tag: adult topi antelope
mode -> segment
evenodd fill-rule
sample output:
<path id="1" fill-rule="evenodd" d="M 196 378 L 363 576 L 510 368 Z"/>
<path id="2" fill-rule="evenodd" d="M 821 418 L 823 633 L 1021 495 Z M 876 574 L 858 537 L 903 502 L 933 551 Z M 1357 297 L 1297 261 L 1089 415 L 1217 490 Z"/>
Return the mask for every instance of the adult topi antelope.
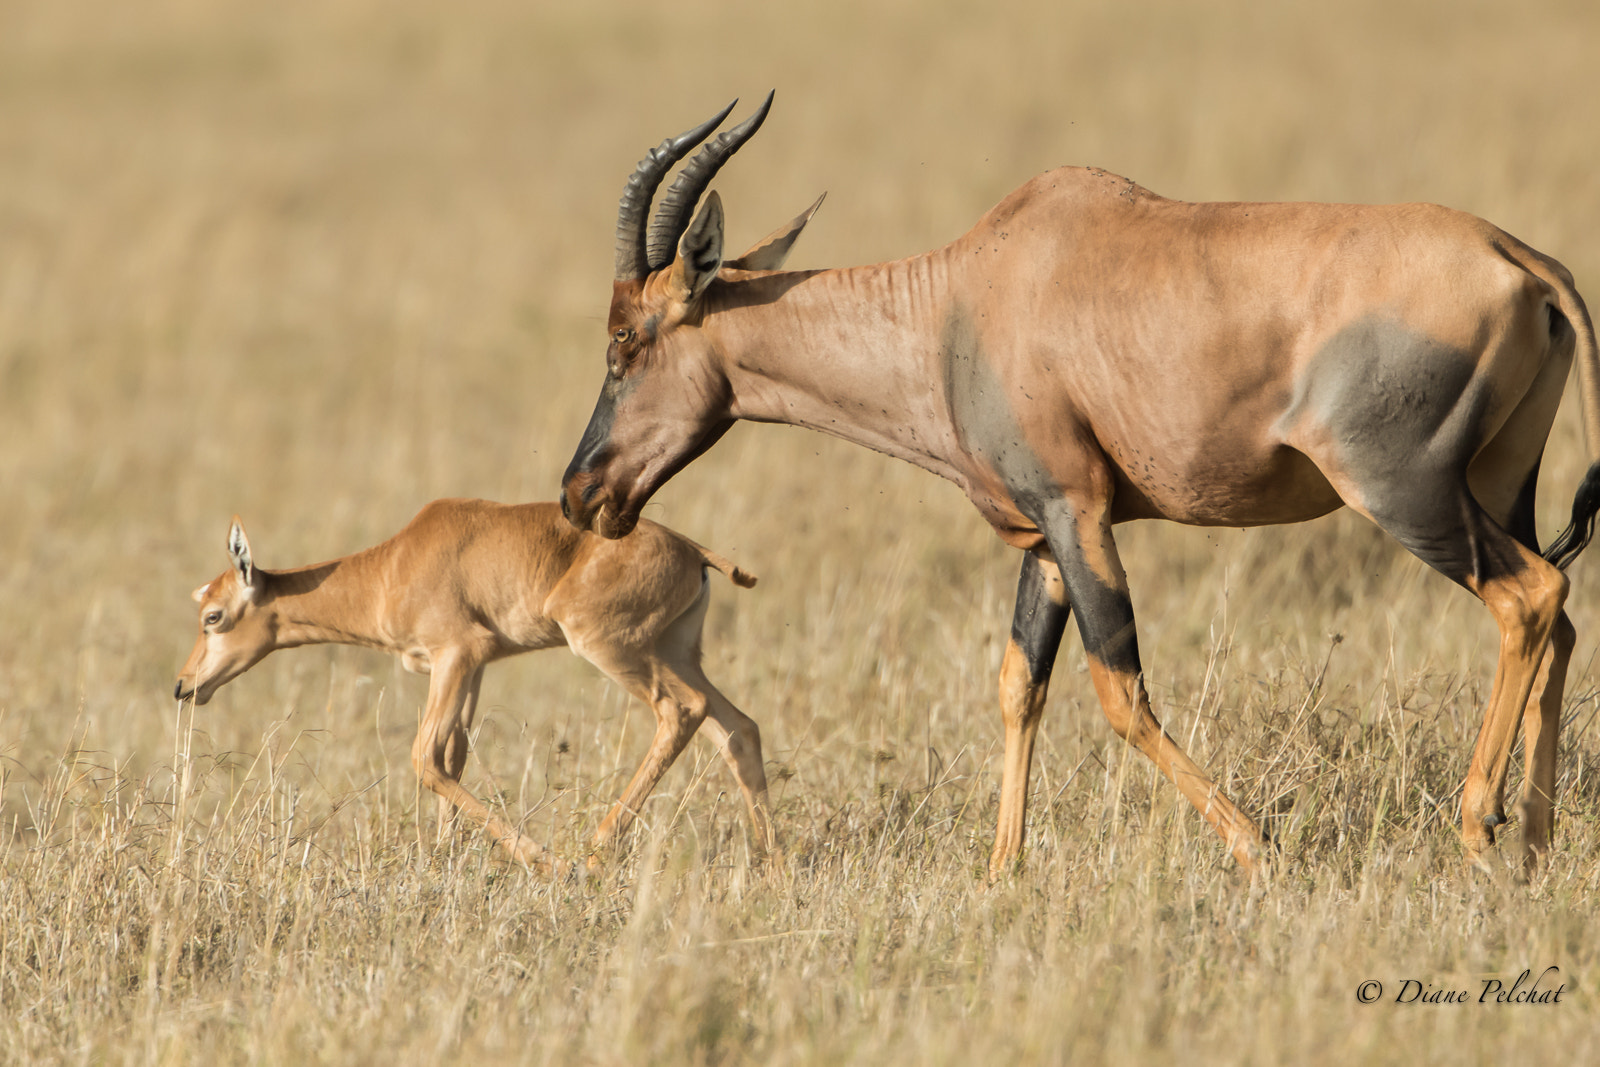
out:
<path id="1" fill-rule="evenodd" d="M 175 697 L 203 704 L 222 686 L 277 649 L 327 642 L 376 648 L 399 655 L 406 670 L 430 675 L 428 700 L 411 755 L 421 782 L 441 798 L 441 830 L 457 809 L 475 820 L 517 860 L 550 871 L 557 866 L 547 852 L 460 786 L 484 667 L 491 662 L 524 652 L 567 645 L 653 709 L 658 725 L 648 754 L 594 836 L 598 850 L 626 830 L 650 792 L 699 727 L 708 729 L 743 791 L 758 849 L 773 847 L 759 728 L 710 684 L 701 669 L 701 633 L 710 595 L 706 568 L 715 568 L 743 587 L 757 579 L 705 548 L 660 525 L 643 521 L 632 537 L 615 542 L 575 530 L 560 517 L 556 503 L 506 505 L 452 498 L 431 502 L 394 538 L 347 557 L 308 567 L 270 572 L 255 566 L 248 540 L 236 517 L 227 538 L 232 567 L 192 594 L 199 603 L 200 635 L 176 682 Z"/>
<path id="2" fill-rule="evenodd" d="M 1005 751 L 992 876 L 1020 855 L 1033 744 L 1068 610 L 1075 612 L 1096 692 L 1114 730 L 1155 762 L 1250 869 L 1263 859 L 1264 836 L 1156 722 L 1143 684 L 1127 582 L 1113 538 L 1114 524 L 1139 517 L 1236 527 L 1305 521 L 1346 505 L 1372 519 L 1415 555 L 1483 600 L 1502 634 L 1495 679 L 1460 801 L 1467 857 L 1481 865 L 1501 823 L 1510 750 L 1520 725 L 1526 734 L 1525 863 L 1532 868 L 1551 843 L 1560 703 L 1574 632 L 1563 610 L 1566 566 L 1589 541 L 1600 500 L 1600 463 L 1590 467 L 1574 502 L 1572 527 L 1541 557 L 1533 528 L 1534 486 L 1542 452 L 1575 353 L 1589 450 L 1600 451 L 1600 378 L 1593 327 L 1566 269 L 1484 221 L 1436 206 L 1177 202 L 1099 169 L 1054 169 L 1021 186 L 949 246 L 899 261 L 847 269 L 782 273 L 773 269 L 805 217 L 741 260 L 723 262 L 723 210 L 715 191 L 688 221 L 715 171 L 761 125 L 772 96 L 752 118 L 708 143 L 679 174 L 647 228 L 651 199 L 666 170 L 715 129 L 728 112 L 652 150 L 629 180 L 620 207 L 606 377 L 594 413 L 563 480 L 562 508 L 574 524 L 612 538 L 628 534 L 650 495 L 740 419 L 808 426 L 910 461 L 958 484 L 1003 539 L 1024 552 L 1011 635 L 999 672 Z"/>

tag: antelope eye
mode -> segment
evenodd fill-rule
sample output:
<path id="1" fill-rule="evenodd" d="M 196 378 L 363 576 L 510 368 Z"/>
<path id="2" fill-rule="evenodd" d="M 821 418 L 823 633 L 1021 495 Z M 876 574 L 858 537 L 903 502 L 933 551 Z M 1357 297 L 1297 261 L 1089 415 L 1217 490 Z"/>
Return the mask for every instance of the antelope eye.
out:
<path id="1" fill-rule="evenodd" d="M 620 327 L 613 334 L 613 341 L 618 344 L 625 344 L 633 340 L 635 335 L 634 331 L 630 328 L 626 327 Z"/>
<path id="2" fill-rule="evenodd" d="M 223 614 L 220 610 L 214 610 L 204 615 L 204 623 L 207 625 L 216 625 L 222 620 Z"/>

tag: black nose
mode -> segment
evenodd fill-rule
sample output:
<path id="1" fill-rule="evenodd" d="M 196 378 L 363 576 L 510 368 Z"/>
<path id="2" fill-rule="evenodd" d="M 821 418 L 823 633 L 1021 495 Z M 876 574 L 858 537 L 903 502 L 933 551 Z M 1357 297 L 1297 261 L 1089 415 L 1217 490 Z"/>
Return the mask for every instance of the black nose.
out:
<path id="1" fill-rule="evenodd" d="M 183 683 L 181 679 L 176 684 L 174 690 L 174 697 L 179 700 L 183 699 L 184 694 L 183 689 Z"/>
<path id="2" fill-rule="evenodd" d="M 571 514 L 566 491 L 564 487 L 559 494 L 559 503 L 561 512 L 563 516 L 567 521 L 571 522 Z"/>

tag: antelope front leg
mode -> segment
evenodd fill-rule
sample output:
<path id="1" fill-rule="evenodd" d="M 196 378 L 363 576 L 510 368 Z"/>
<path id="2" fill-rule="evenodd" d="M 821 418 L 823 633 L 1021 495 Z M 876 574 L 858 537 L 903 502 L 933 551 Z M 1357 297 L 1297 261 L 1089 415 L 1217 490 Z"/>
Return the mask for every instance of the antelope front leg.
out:
<path id="1" fill-rule="evenodd" d="M 1020 574 L 1011 632 L 1001 665 L 999 695 L 1005 730 L 1005 749 L 997 829 L 989 866 L 990 880 L 999 878 L 1020 856 L 1025 839 L 1027 798 L 1034 744 L 1044 708 L 1050 677 L 1070 610 L 1064 583 L 1054 561 L 1035 551 L 1025 554 Z"/>
<path id="2" fill-rule="evenodd" d="M 1115 732 L 1144 753 L 1196 808 L 1223 840 L 1236 860 L 1247 870 L 1254 871 L 1263 859 L 1265 839 L 1257 823 L 1242 813 L 1162 727 L 1153 714 L 1142 678 L 1133 612 L 1126 579 L 1112 535 L 1107 501 L 1063 501 L 1050 508 L 1043 526 L 1076 612 L 1092 678 L 1103 710 Z"/>
<path id="3" fill-rule="evenodd" d="M 484 828 L 515 860 L 550 875 L 558 871 L 548 851 L 491 811 L 458 783 L 466 761 L 468 733 L 481 683 L 483 667 L 464 655 L 436 655 L 431 672 L 428 706 L 413 746 L 412 760 L 421 783 L 441 798 L 441 815 L 452 810 L 464 814 Z"/>

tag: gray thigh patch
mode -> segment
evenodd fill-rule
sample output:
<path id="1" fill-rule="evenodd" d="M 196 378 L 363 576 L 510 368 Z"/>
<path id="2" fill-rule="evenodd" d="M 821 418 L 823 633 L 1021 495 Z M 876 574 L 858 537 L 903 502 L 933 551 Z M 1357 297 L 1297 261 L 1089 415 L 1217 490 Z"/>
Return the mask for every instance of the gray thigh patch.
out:
<path id="1" fill-rule="evenodd" d="M 1302 377 L 1301 387 L 1284 419 L 1288 426 L 1321 425 L 1330 432 L 1338 464 L 1355 485 L 1362 505 L 1371 513 L 1424 529 L 1459 525 L 1466 466 L 1481 446 L 1489 399 L 1486 386 L 1476 383 L 1477 354 L 1438 341 L 1392 319 L 1370 315 L 1339 332 L 1321 348 Z"/>

